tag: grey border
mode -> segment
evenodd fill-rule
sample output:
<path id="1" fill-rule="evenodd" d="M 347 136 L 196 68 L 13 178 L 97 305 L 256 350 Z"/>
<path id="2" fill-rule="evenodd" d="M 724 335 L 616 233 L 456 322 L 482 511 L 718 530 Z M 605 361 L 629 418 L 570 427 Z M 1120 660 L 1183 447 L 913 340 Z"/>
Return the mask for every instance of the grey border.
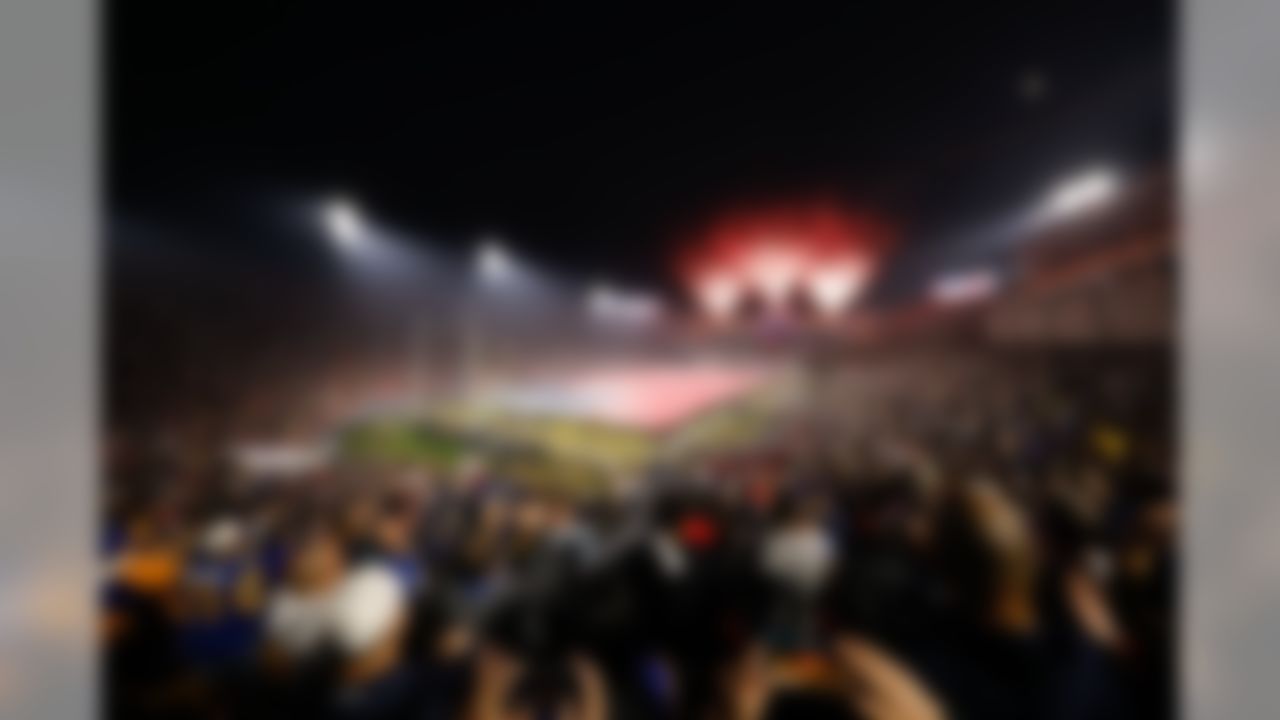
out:
<path id="1" fill-rule="evenodd" d="M 1187 510 L 1182 595 L 1182 710 L 1185 717 L 1211 719 L 1275 717 L 1280 706 L 1280 559 L 1280 426 L 1280 316 L 1280 202 L 1280 4 L 1263 0 L 1197 0 L 1183 4 L 1181 65 L 1182 173 L 1181 201 L 1184 281 L 1182 289 L 1182 492 Z"/>
<path id="2" fill-rule="evenodd" d="M 1280 367 L 1280 281 L 1280 73 L 1280 3 L 1263 0 L 1188 0 L 1182 10 L 1182 265 L 1183 495 L 1188 502 L 1183 595 L 1183 716 L 1214 719 L 1274 717 L 1280 700 L 1280 622 L 1268 622 L 1280 609 L 1280 490 L 1280 387 L 1273 373 Z M 84 0 L 8 0 L 0 4 L 0 717 L 69 719 L 98 714 L 92 609 L 96 329 L 95 202 L 97 188 L 95 120 L 96 6 Z"/>
<path id="3" fill-rule="evenodd" d="M 8 0 L 0 3 L 0 489 L 0 718 L 91 718 L 98 711 L 91 555 L 94 525 L 95 331 L 96 255 L 93 242 L 96 195 L 95 67 L 97 42 L 94 6 L 85 0 Z"/>

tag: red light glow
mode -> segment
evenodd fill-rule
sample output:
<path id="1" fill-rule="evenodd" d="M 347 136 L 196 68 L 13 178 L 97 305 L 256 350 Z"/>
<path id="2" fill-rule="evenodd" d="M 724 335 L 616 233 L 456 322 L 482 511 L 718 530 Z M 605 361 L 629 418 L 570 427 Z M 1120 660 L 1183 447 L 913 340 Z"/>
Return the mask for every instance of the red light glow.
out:
<path id="1" fill-rule="evenodd" d="M 720 323 L 734 317 L 753 297 L 772 315 L 784 314 L 798 301 L 805 302 L 826 318 L 837 318 L 853 304 L 869 284 L 879 260 L 888 247 L 888 235 L 878 225 L 849 213 L 832 204 L 810 204 L 759 209 L 726 215 L 701 232 L 684 258 L 682 272 L 703 314 Z"/>
<path id="2" fill-rule="evenodd" d="M 709 275 L 698 281 L 697 292 L 699 302 L 704 313 L 716 321 L 726 321 L 734 315 L 744 297 L 743 287 L 732 277 L 728 275 Z"/>
<path id="3" fill-rule="evenodd" d="M 808 287 L 810 297 L 816 309 L 825 317 L 836 317 L 846 311 L 850 305 L 861 293 L 865 286 L 868 275 L 865 266 L 850 260 L 819 267 L 810 275 Z"/>
<path id="4" fill-rule="evenodd" d="M 776 241 L 762 243 L 754 249 L 746 260 L 745 272 L 752 288 L 760 295 L 770 310 L 779 310 L 784 307 L 788 297 L 798 285 L 807 269 L 805 258 L 786 243 Z"/>

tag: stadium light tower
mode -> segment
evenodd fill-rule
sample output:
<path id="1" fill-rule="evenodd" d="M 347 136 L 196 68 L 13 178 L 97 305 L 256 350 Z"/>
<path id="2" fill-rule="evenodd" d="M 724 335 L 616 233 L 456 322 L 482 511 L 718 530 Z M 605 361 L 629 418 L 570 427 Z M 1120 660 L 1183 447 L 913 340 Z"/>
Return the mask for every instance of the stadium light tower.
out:
<path id="1" fill-rule="evenodd" d="M 480 244 L 475 253 L 474 260 L 474 270 L 483 284 L 495 286 L 501 286 L 510 282 L 517 274 L 517 263 L 512 255 L 500 241 L 493 239 L 487 239 Z"/>
<path id="2" fill-rule="evenodd" d="M 961 305 L 981 301 L 991 297 L 1000 289 L 1001 278 L 992 268 L 975 268 L 966 270 L 949 272 L 934 279 L 929 288 L 929 296 L 935 302 L 942 305 Z"/>
<path id="3" fill-rule="evenodd" d="M 636 329 L 651 327 L 660 320 L 662 313 L 662 303 L 658 297 L 645 293 L 622 290 L 608 284 L 597 282 L 589 287 L 584 299 L 585 308 L 588 316 L 592 321 L 608 326 Z"/>
<path id="4" fill-rule="evenodd" d="M 1101 167 L 1088 170 L 1079 175 L 1071 177 L 1052 189 L 1045 199 L 1041 208 L 1041 216 L 1047 220 L 1057 220 L 1080 215 L 1098 208 L 1112 200 L 1119 190 L 1120 182 L 1115 172 L 1108 168 Z"/>
<path id="5" fill-rule="evenodd" d="M 727 322 L 737 310 L 743 297 L 743 287 L 732 277 L 728 275 L 714 275 L 703 279 L 697 284 L 696 291 L 697 299 L 703 312 L 714 322 Z"/>
<path id="6" fill-rule="evenodd" d="M 354 252 L 363 245 L 367 236 L 367 226 L 360 211 L 353 201 L 345 197 L 337 197 L 328 201 L 322 208 L 322 220 L 328 236 L 335 246 L 345 252 Z"/>
<path id="7" fill-rule="evenodd" d="M 865 268 L 850 261 L 835 263 L 815 270 L 808 280 L 808 289 L 811 300 L 820 314 L 827 318 L 836 318 L 846 311 L 865 285 L 866 275 Z"/>
<path id="8" fill-rule="evenodd" d="M 501 294 L 516 282 L 521 266 L 504 244 L 494 236 L 481 240 L 474 250 L 471 260 L 471 271 L 476 281 L 464 294 L 463 301 L 459 304 L 457 321 L 459 346 L 457 361 L 467 422 L 477 429 L 482 421 L 480 400 L 491 335 L 485 310 L 486 298 Z"/>
<path id="9" fill-rule="evenodd" d="M 770 310 L 776 312 L 782 310 L 786 303 L 788 295 L 800 280 L 803 269 L 802 262 L 795 252 L 780 244 L 769 244 L 758 248 L 750 259 L 747 270 L 751 281 Z"/>

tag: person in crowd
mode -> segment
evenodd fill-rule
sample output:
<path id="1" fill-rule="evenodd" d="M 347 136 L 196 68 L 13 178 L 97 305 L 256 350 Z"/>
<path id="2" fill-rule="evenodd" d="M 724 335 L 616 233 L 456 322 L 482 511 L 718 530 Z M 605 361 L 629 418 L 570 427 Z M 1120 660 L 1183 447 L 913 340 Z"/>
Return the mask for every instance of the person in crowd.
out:
<path id="1" fill-rule="evenodd" d="M 331 714 L 335 718 L 355 718 L 375 720 L 409 720 L 419 713 L 418 682 L 404 660 L 409 617 L 408 592 L 402 578 L 384 564 L 374 561 L 366 561 L 351 569 L 341 584 L 334 601 L 332 631 L 340 662 Z"/>
<path id="2" fill-rule="evenodd" d="M 330 648 L 338 598 L 347 563 L 345 551 L 338 534 L 321 521 L 312 521 L 299 530 L 289 549 L 290 556 L 285 583 L 274 591 L 268 599 L 266 610 L 266 646 L 264 650 L 267 666 L 283 672 L 303 668 L 319 660 Z"/>
<path id="3" fill-rule="evenodd" d="M 187 661 L 205 673 L 216 677 L 229 674 L 234 677 L 241 667 L 253 657 L 260 641 L 261 618 L 265 591 L 264 580 L 251 558 L 247 530 L 239 520 L 231 516 L 220 516 L 211 520 L 202 531 L 192 552 L 182 584 L 182 600 L 178 613 L 183 654 Z"/>

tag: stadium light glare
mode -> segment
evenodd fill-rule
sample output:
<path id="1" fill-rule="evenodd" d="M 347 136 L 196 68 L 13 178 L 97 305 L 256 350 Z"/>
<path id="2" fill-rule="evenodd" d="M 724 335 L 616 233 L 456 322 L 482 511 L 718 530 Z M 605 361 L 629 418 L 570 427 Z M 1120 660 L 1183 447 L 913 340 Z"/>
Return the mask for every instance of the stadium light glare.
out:
<path id="1" fill-rule="evenodd" d="M 743 296 L 743 289 L 740 284 L 731 277 L 722 275 L 716 275 L 705 278 L 698 283 L 696 290 L 697 300 L 703 312 L 713 321 L 722 322 L 729 320 L 736 311 Z"/>
<path id="2" fill-rule="evenodd" d="M 482 282 L 494 285 L 502 285 L 510 282 L 517 275 L 517 263 L 512 255 L 501 242 L 494 239 L 487 239 L 481 243 L 475 253 L 474 260 L 475 271 Z"/>
<path id="3" fill-rule="evenodd" d="M 1069 178 L 1050 191 L 1043 204 L 1041 214 L 1045 219 L 1056 220 L 1079 215 L 1103 206 L 1118 193 L 1120 182 L 1115 172 L 1107 168 L 1095 168 L 1073 177 Z"/>
<path id="4" fill-rule="evenodd" d="M 750 258 L 747 270 L 751 281 L 769 308 L 774 309 L 780 308 L 785 302 L 788 295 L 800 280 L 804 268 L 800 257 L 794 252 L 783 246 L 776 244 L 768 244 L 757 249 Z"/>
<path id="5" fill-rule="evenodd" d="M 644 293 L 624 291 L 605 283 L 595 283 L 589 287 L 585 297 L 586 312 L 591 319 L 604 325 L 623 326 L 636 328 L 650 326 L 657 322 L 662 314 L 662 303 L 657 297 Z"/>
<path id="6" fill-rule="evenodd" d="M 842 262 L 818 268 L 808 280 L 808 291 L 811 299 L 820 314 L 829 318 L 838 316 L 845 311 L 865 285 L 866 275 L 865 268 L 852 262 Z"/>
<path id="7" fill-rule="evenodd" d="M 978 302 L 994 296 L 1000 287 L 1001 281 L 999 275 L 991 268 L 977 268 L 950 272 L 937 277 L 929 286 L 929 296 L 935 302 L 941 305 L 955 306 Z"/>
<path id="8" fill-rule="evenodd" d="M 366 225 L 358 208 L 349 198 L 339 197 L 327 201 L 322 211 L 322 218 L 328 237 L 339 249 L 349 252 L 357 250 L 364 242 L 366 235 Z"/>

